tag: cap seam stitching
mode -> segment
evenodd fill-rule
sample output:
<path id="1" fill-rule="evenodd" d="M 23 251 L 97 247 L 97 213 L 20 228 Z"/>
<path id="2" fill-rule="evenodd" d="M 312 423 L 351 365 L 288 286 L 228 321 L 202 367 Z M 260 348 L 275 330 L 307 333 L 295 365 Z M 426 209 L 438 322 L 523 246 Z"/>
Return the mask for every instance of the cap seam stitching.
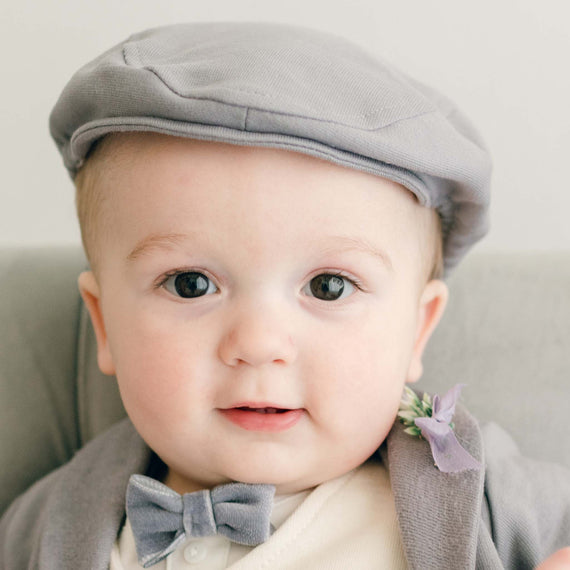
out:
<path id="1" fill-rule="evenodd" d="M 209 101 L 237 108 L 246 111 L 246 121 L 250 110 L 265 113 L 273 114 L 277 116 L 299 118 L 324 124 L 330 124 L 339 125 L 364 132 L 376 132 L 403 121 L 410 120 L 426 115 L 438 112 L 438 107 L 431 109 L 416 113 L 407 117 L 401 117 L 378 127 L 370 128 L 359 127 L 338 121 L 316 118 L 301 114 L 269 110 L 252 106 L 245 106 L 209 97 L 205 97 L 187 96 L 178 91 L 171 86 L 152 68 L 141 66 L 140 69 L 148 72 L 155 76 L 170 92 L 185 100 L 200 101 Z M 230 92 L 251 93 L 272 99 L 269 95 L 262 92 L 239 89 L 240 90 L 226 88 Z M 361 118 L 366 118 L 370 116 L 370 112 L 356 115 Z M 127 57 L 123 48 L 123 58 Z M 126 65 L 133 67 L 132 65 L 125 61 Z"/>

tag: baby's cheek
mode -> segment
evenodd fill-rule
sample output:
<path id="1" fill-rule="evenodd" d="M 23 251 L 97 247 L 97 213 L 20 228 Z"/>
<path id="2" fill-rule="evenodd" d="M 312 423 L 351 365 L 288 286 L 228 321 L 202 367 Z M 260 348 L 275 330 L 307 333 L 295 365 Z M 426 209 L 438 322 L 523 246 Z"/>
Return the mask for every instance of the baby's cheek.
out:
<path id="1" fill-rule="evenodd" d="M 345 443 L 349 448 L 353 445 L 360 448 L 353 451 L 362 454 L 366 457 L 380 445 L 389 432 L 395 420 L 399 407 L 404 382 L 398 367 L 393 368 L 375 367 L 372 362 L 368 367 L 363 367 L 358 377 L 352 381 L 342 400 L 337 402 L 334 413 L 337 413 L 336 430 L 336 436 L 346 438 Z"/>
<path id="2" fill-rule="evenodd" d="M 180 389 L 181 383 L 181 376 L 177 370 L 178 364 L 168 350 L 160 343 L 141 337 L 137 337 L 123 343 L 116 362 L 117 378 L 122 397 L 126 408 L 135 408 L 148 413 L 158 410 L 164 409 L 168 410 L 176 400 L 176 396 Z"/>

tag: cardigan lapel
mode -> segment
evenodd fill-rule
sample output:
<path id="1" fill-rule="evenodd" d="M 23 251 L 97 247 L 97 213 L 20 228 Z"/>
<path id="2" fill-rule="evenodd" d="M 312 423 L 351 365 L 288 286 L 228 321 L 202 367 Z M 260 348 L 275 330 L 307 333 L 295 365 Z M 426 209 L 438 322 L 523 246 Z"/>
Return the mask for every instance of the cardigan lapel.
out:
<path id="1" fill-rule="evenodd" d="M 405 433 L 403 425 L 397 420 L 380 452 L 388 467 L 405 552 L 410 569 L 475 568 L 477 543 L 484 483 L 484 468 L 452 474 L 440 472 L 435 466 L 428 442 Z M 454 415 L 455 434 L 462 445 L 484 465 L 482 440 L 477 421 L 459 404 Z"/>
<path id="2" fill-rule="evenodd" d="M 61 473 L 57 486 L 53 489 L 43 515 L 45 527 L 33 567 L 43 570 L 105 570 L 109 568 L 109 554 L 123 522 L 125 510 L 125 495 L 130 475 L 134 473 L 144 473 L 151 459 L 151 451 L 137 433 L 129 420 L 124 419 L 81 449 Z"/>

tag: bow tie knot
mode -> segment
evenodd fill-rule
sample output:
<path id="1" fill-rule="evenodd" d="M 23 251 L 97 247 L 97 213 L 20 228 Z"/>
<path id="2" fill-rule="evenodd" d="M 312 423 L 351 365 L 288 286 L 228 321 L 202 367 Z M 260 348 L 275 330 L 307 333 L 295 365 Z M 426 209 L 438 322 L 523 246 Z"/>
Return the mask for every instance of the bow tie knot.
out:
<path id="1" fill-rule="evenodd" d="M 254 546 L 266 541 L 270 534 L 270 517 L 275 489 L 272 485 L 233 483 L 218 486 L 211 490 L 203 490 L 181 495 L 154 479 L 141 475 L 131 475 L 127 492 L 127 514 L 134 534 L 139 561 L 146 568 L 162 560 L 177 548 L 179 544 L 189 537 L 201 537 L 222 534 L 234 542 L 250 546 Z"/>

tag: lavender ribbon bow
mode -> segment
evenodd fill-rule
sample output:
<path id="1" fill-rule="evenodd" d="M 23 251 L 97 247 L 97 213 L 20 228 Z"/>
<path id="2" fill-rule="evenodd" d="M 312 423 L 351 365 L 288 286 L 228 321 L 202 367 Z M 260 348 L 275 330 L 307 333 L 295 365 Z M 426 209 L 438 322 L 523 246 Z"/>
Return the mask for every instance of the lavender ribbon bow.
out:
<path id="1" fill-rule="evenodd" d="M 126 510 L 134 535 L 139 562 L 143 567 L 147 568 L 161 561 L 178 547 L 180 543 L 190 536 L 199 537 L 222 534 L 234 542 L 251 546 L 258 545 L 269 538 L 271 531 L 270 518 L 275 490 L 273 485 L 234 483 L 218 486 L 211 490 L 203 490 L 181 495 L 154 479 L 141 475 L 131 475 L 127 491 Z"/>
<path id="2" fill-rule="evenodd" d="M 441 398 L 437 395 L 434 396 L 431 416 L 414 418 L 414 423 L 421 431 L 421 435 L 428 441 L 436 465 L 442 472 L 453 473 L 471 469 L 481 469 L 481 464 L 468 453 L 461 445 L 457 439 L 450 424 L 455 411 L 456 403 L 464 384 L 458 384 L 450 390 Z M 411 419 L 409 411 L 398 414 L 402 417 Z"/>

